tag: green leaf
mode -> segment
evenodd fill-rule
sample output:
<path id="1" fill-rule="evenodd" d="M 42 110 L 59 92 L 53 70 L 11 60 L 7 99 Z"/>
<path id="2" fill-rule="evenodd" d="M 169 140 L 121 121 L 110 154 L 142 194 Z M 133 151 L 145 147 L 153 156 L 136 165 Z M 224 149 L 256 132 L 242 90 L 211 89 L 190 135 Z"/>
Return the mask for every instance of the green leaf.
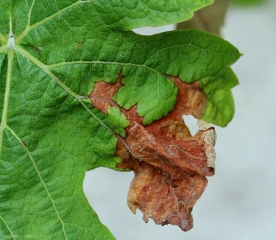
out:
<path id="1" fill-rule="evenodd" d="M 265 2 L 265 0 L 235 0 L 234 2 L 237 4 L 248 6 L 249 5 L 253 5 L 260 4 Z"/>
<path id="2" fill-rule="evenodd" d="M 115 132 L 119 134 L 123 137 L 127 136 L 126 135 L 124 128 L 126 128 L 130 123 L 126 118 L 124 114 L 122 113 L 118 107 L 108 107 L 108 109 L 107 110 L 110 122 L 110 125 Z"/>
<path id="3" fill-rule="evenodd" d="M 230 120 L 216 113 L 226 106 L 231 106 L 233 101 L 220 103 L 221 94 L 212 93 L 212 91 L 223 89 L 229 96 L 231 84 L 224 88 L 224 82 L 233 82 L 229 66 L 238 59 L 239 53 L 232 45 L 214 36 L 194 30 L 171 32 L 148 37 L 124 31 L 148 25 L 156 26 L 184 20 L 192 16 L 193 11 L 212 2 L 208 0 L 192 1 L 188 0 L 150 1 L 58 0 L 54 1 L 42 0 L 0 0 L 0 109 L 1 113 L 0 136 L 0 235 L 15 238 L 30 234 L 39 239 L 114 239 L 113 235 L 101 223 L 85 197 L 82 186 L 85 172 L 91 169 L 102 166 L 115 169 L 119 159 L 113 155 L 116 150 L 117 134 L 124 136 L 124 128 L 129 124 L 119 108 L 110 108 L 107 115 L 93 107 L 87 100 L 96 82 L 103 80 L 109 83 L 116 82 L 120 73 L 123 73 L 122 86 L 113 99 L 122 107 L 127 109 L 138 103 L 137 111 L 144 119 L 144 124 L 149 124 L 167 114 L 173 109 L 177 96 L 177 88 L 166 75 L 178 76 L 185 82 L 201 81 L 203 90 L 210 99 L 212 105 L 206 109 L 205 118 L 214 122 L 219 115 L 218 124 L 224 125 Z"/>
<path id="4" fill-rule="evenodd" d="M 171 1 L 150 0 L 152 1 L 144 0 L 143 1 L 137 0 L 117 0 L 109 1 L 101 0 L 94 3 L 95 9 L 99 14 L 101 18 L 105 25 L 112 29 L 130 30 L 141 27 L 146 26 L 161 26 L 166 24 L 170 24 L 190 19 L 193 15 L 193 12 L 203 7 L 213 3 L 215 0 L 199 0 Z"/>
<path id="5" fill-rule="evenodd" d="M 139 115 L 144 117 L 144 124 L 148 124 L 166 115 L 173 109 L 177 94 L 177 89 L 173 83 L 167 78 L 167 75 L 178 76 L 185 82 L 191 83 L 197 80 L 203 81 L 204 79 L 212 77 L 212 83 L 211 90 L 216 91 L 215 85 L 222 86 L 230 91 L 231 88 L 237 84 L 237 80 L 229 66 L 238 59 L 240 55 L 237 49 L 227 42 L 216 36 L 197 30 L 187 30 L 183 31 L 175 31 L 154 35 L 149 37 L 139 36 L 130 36 L 134 40 L 133 46 L 130 45 L 130 40 L 128 40 L 130 33 L 121 33 L 120 37 L 125 36 L 120 42 L 129 43 L 130 50 L 127 54 L 119 51 L 118 54 L 124 58 L 119 61 L 124 61 L 131 62 L 122 67 L 125 76 L 122 81 L 123 85 L 113 99 L 126 109 L 128 109 L 138 103 L 137 111 Z M 228 101 L 220 102 L 216 101 L 217 95 L 209 94 L 210 89 L 206 87 L 201 87 L 209 99 L 209 104 L 203 117 L 206 120 L 221 126 L 227 125 L 232 118 L 224 115 L 230 115 L 224 108 L 228 109 L 232 116 L 234 112 L 233 104 L 233 100 L 227 97 Z M 211 103 L 215 104 L 211 109 L 210 105 Z M 223 112 L 217 112 L 217 107 Z M 135 56 L 136 61 L 134 63 L 133 56 Z M 222 74 L 225 72 L 229 74 Z"/>
<path id="6" fill-rule="evenodd" d="M 229 68 L 225 68 L 220 71 L 218 71 L 216 75 L 206 77 L 200 80 L 200 86 L 203 91 L 209 100 L 204 114 L 202 119 L 207 122 L 211 122 L 217 125 L 224 127 L 231 121 L 234 115 L 234 103 L 231 91 L 231 89 L 239 83 L 234 73 Z"/>

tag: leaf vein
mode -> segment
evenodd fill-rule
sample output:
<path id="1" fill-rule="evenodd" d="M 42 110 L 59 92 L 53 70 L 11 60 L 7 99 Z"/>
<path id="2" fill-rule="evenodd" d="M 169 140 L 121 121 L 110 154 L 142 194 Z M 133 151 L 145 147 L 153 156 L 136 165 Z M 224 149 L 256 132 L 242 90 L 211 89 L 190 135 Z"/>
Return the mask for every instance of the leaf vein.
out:
<path id="1" fill-rule="evenodd" d="M 3 218 L 1 215 L 0 218 L 10 233 L 13 238 L 14 240 L 15 238 L 15 236 L 10 228 L 7 223 Z"/>
<path id="2" fill-rule="evenodd" d="M 76 64 L 103 64 L 118 65 L 127 66 L 142 67 L 146 68 L 157 73 L 158 74 L 164 74 L 156 70 L 155 69 L 145 65 L 146 64 L 140 64 L 128 63 L 124 63 L 112 61 L 104 61 L 96 60 L 94 61 L 79 61 L 63 62 L 55 64 L 48 65 L 46 66 L 50 69 L 55 68 L 61 66 L 71 65 Z"/>
<path id="3" fill-rule="evenodd" d="M 79 4 L 83 2 L 79 0 L 79 1 L 76 2 L 62 9 L 61 9 L 53 14 L 43 19 L 38 22 L 33 24 L 34 25 L 28 25 L 30 24 L 29 22 L 25 30 L 19 35 L 17 39 L 17 43 L 19 43 L 28 33 L 30 31 L 33 29 L 42 25 L 46 22 L 52 19 L 61 14 L 69 9 L 70 9 Z M 33 4 L 36 1 L 34 0 Z M 33 7 L 32 5 L 31 8 Z"/>
<path id="4" fill-rule="evenodd" d="M 64 224 L 70 226 L 75 226 L 81 228 L 89 230 L 95 237 L 97 239 L 101 240 L 101 238 L 96 235 L 94 231 L 90 228 L 85 227 L 77 224 L 67 223 Z M 91 216 L 92 220 L 93 220 L 93 219 Z"/>
<path id="5" fill-rule="evenodd" d="M 7 118 L 8 110 L 9 98 L 10 92 L 10 88 L 12 76 L 12 66 L 13 62 L 14 54 L 13 50 L 10 49 L 8 53 L 8 68 L 6 78 L 6 82 L 4 98 L 3 109 L 1 121 L 0 130 L 0 154 L 1 156 L 2 149 L 2 145 L 4 129 L 6 128 Z"/>
<path id="6" fill-rule="evenodd" d="M 76 93 L 73 91 L 60 80 L 56 75 L 52 73 L 49 67 L 40 61 L 25 50 L 20 46 L 16 46 L 15 50 L 17 50 L 20 54 L 28 59 L 41 69 L 43 71 L 58 84 L 67 92 L 80 102 L 80 103 L 90 115 L 96 119 L 100 124 L 106 128 L 115 135 L 117 134 L 109 127 L 89 109 L 87 105 L 83 102 L 84 96 L 81 96 Z M 1 131 L 0 133 L 1 135 Z"/>
<path id="7" fill-rule="evenodd" d="M 8 126 L 6 126 L 7 130 L 18 140 L 28 155 L 31 161 L 38 176 L 52 204 L 58 218 L 62 226 L 62 228 L 64 235 L 65 239 L 67 240 L 66 232 L 65 230 L 64 223 L 62 219 L 59 214 L 59 212 L 55 204 L 54 200 L 51 195 L 46 184 L 43 179 L 38 168 L 30 150 L 26 147 L 24 143 L 16 133 Z"/>

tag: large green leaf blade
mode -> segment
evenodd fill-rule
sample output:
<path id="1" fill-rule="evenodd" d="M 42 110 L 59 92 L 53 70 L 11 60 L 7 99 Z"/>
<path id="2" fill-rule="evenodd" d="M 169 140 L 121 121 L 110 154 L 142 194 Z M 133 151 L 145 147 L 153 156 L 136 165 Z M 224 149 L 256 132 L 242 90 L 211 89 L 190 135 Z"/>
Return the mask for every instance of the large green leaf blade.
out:
<path id="1" fill-rule="evenodd" d="M 149 124 L 167 114 L 174 108 L 178 89 L 166 75 L 177 75 L 185 82 L 201 81 L 202 88 L 210 98 L 214 104 L 206 110 L 209 122 L 218 117 L 212 113 L 224 107 L 215 108 L 217 95 L 212 94 L 213 86 L 219 89 L 226 78 L 221 74 L 217 77 L 212 76 L 218 71 L 231 71 L 229 67 L 238 57 L 238 52 L 233 46 L 217 38 L 199 31 L 184 31 L 161 34 L 150 37 L 140 36 L 132 32 L 120 31 L 148 25 L 157 26 L 189 18 L 193 11 L 211 2 L 202 0 L 194 1 L 182 1 L 176 6 L 174 1 L 114 1 L 109 2 L 84 0 L 50 1 L 46 0 L 6 1 L 2 0 L 0 7 L 1 19 L 0 26 L 0 111 L 1 115 L 0 136 L 0 234 L 14 238 L 28 234 L 45 239 L 114 239 L 112 235 L 101 222 L 85 198 L 82 187 L 85 171 L 102 166 L 114 169 L 119 160 L 114 156 L 117 140 L 117 134 L 124 136 L 124 128 L 129 124 L 117 107 L 109 110 L 107 115 L 92 107 L 88 99 L 96 82 L 103 80 L 109 83 L 115 82 L 122 72 L 122 86 L 113 99 L 122 107 L 127 109 L 137 104 L 137 113 L 144 118 L 144 123 Z M 139 10 L 150 7 L 157 7 L 160 14 L 155 18 L 154 11 L 145 11 L 139 17 Z M 122 6 L 128 6 L 138 3 L 137 8 L 130 7 L 124 11 L 117 12 Z M 217 42 L 212 49 L 205 49 L 206 42 Z M 162 4 L 170 10 L 162 13 Z M 109 16 L 109 11 L 120 14 Z M 222 119 L 222 124 L 229 121 Z M 199 61 L 194 60 L 199 55 Z M 227 92 L 232 87 L 230 83 Z"/>

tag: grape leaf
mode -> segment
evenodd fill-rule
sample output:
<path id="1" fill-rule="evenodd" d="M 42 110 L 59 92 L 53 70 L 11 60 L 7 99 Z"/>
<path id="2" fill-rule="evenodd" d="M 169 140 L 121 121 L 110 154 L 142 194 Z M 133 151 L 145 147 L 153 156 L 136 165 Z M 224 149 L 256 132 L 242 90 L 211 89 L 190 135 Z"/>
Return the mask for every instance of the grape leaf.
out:
<path id="1" fill-rule="evenodd" d="M 186 83 L 197 82 L 207 98 L 201 112 L 196 116 L 223 126 L 231 120 L 234 110 L 230 90 L 238 81 L 229 67 L 240 57 L 237 49 L 223 40 L 203 32 L 194 30 L 171 32 L 148 37 L 138 35 L 128 30 L 144 26 L 158 26 L 191 18 L 194 11 L 213 2 L 209 0 L 156 1 L 120 0 L 109 1 L 99 0 L 58 0 L 54 1 L 42 0 L 0 0 L 0 107 L 1 114 L 0 137 L 0 235 L 15 239 L 30 234 L 39 239 L 115 239 L 100 221 L 84 195 L 82 187 L 85 172 L 100 166 L 117 169 L 117 165 L 121 160 L 119 154 L 115 155 L 117 142 L 129 134 L 124 128 L 131 124 L 123 110 L 135 107 L 144 124 L 148 125 L 166 115 L 174 109 L 179 90 L 169 76 L 176 76 Z M 113 99 L 116 104 L 104 112 L 92 105 L 90 100 L 95 84 L 103 80 L 110 85 L 121 84 Z"/>
<path id="2" fill-rule="evenodd" d="M 255 5 L 260 4 L 265 2 L 267 0 L 235 0 L 234 3 L 247 6 L 248 5 Z"/>
<path id="3" fill-rule="evenodd" d="M 194 28 L 203 30 L 218 35 L 220 35 L 220 28 L 224 25 L 224 21 L 227 10 L 232 0 L 218 0 L 220 1 L 216 1 L 211 5 L 200 10 L 196 12 L 195 13 L 192 19 L 177 24 L 177 28 L 180 29 Z"/>

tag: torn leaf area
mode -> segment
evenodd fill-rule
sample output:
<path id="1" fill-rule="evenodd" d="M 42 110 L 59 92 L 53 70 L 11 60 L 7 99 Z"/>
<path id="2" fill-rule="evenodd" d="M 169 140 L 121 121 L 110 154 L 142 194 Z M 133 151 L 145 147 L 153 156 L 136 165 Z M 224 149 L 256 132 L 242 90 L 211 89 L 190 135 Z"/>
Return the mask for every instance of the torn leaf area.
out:
<path id="1" fill-rule="evenodd" d="M 183 133 L 182 138 L 176 138 L 175 140 L 167 141 L 152 134 L 137 123 L 133 123 L 131 127 L 127 128 L 128 135 L 125 139 L 118 143 L 117 155 L 122 159 L 122 163 L 118 165 L 119 167 L 131 169 L 135 172 L 135 177 L 131 184 L 128 199 L 128 205 L 134 213 L 138 207 L 142 211 L 144 215 L 143 219 L 147 222 L 150 217 L 155 221 L 155 223 L 163 225 L 167 224 L 178 225 L 182 230 L 187 231 L 193 227 L 193 220 L 191 214 L 192 208 L 203 192 L 207 184 L 207 178 L 204 176 L 211 176 L 214 172 L 214 168 L 209 166 L 206 154 L 204 139 L 202 138 L 203 131 L 199 131 L 195 137 L 189 136 L 184 124 L 177 126 L 184 130 L 174 134 L 175 138 L 178 134 Z M 166 127 L 170 133 L 170 128 L 178 125 L 175 122 Z"/>
<path id="2" fill-rule="evenodd" d="M 118 136 L 116 155 L 123 161 L 117 165 L 119 168 L 130 169 L 135 172 L 135 177 L 131 184 L 128 196 L 128 205 L 131 211 L 135 213 L 137 208 L 143 212 L 143 218 L 147 223 L 150 217 L 156 223 L 161 225 L 170 224 L 179 226 L 183 231 L 187 231 L 193 227 L 193 221 L 191 213 L 193 206 L 200 197 L 207 185 L 207 180 L 206 176 L 212 176 L 214 173 L 214 167 L 215 153 L 214 149 L 215 141 L 215 129 L 202 120 L 199 120 L 199 130 L 193 137 L 182 118 L 182 114 L 192 114 L 198 118 L 201 116 L 207 103 L 207 100 L 203 92 L 201 91 L 197 82 L 189 84 L 181 82 L 177 77 L 169 77 L 179 89 L 176 104 L 173 111 L 166 116 L 155 122 L 147 126 L 143 126 L 143 119 L 138 115 L 136 106 L 128 110 L 120 107 L 113 99 L 114 95 L 122 85 L 121 82 L 122 74 L 115 84 L 109 84 L 103 81 L 96 83 L 92 94 L 89 96 L 93 105 L 108 115 L 108 108 L 117 106 L 126 117 L 130 124 L 125 129 L 127 135 L 123 138 Z"/>
<path id="3" fill-rule="evenodd" d="M 184 172 L 180 171 L 172 178 L 167 176 L 159 169 L 143 161 L 133 158 L 127 158 L 128 160 L 119 166 L 130 168 L 135 172 L 135 177 L 131 183 L 128 198 L 128 205 L 132 212 L 135 213 L 137 208 L 141 210 L 143 214 L 143 221 L 148 222 L 149 218 L 152 218 L 156 224 L 163 225 L 170 224 L 179 226 L 184 231 L 190 230 L 193 226 L 193 220 L 191 212 L 194 205 L 203 192 L 207 184 L 207 178 L 197 174 L 191 175 L 187 174 Z"/>

